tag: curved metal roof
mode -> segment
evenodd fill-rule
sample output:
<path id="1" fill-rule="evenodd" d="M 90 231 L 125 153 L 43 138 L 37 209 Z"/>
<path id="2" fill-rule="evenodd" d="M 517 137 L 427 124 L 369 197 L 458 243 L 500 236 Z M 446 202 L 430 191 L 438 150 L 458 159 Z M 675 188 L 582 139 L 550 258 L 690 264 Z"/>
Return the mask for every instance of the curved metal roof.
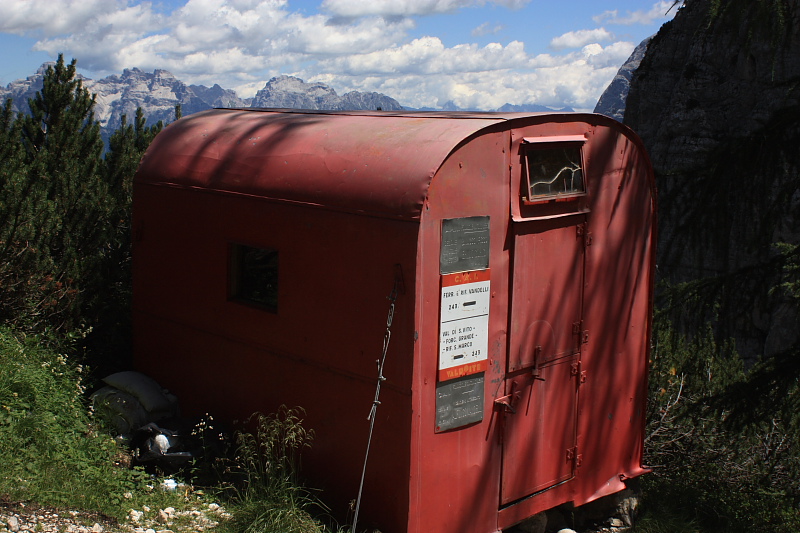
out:
<path id="1" fill-rule="evenodd" d="M 190 115 L 168 126 L 157 136 L 144 156 L 136 176 L 136 182 L 212 190 L 407 219 L 418 218 L 432 177 L 454 148 L 476 131 L 516 118 L 531 118 L 531 114 L 464 113 L 336 112 L 314 112 L 294 110 L 217 109 Z"/>

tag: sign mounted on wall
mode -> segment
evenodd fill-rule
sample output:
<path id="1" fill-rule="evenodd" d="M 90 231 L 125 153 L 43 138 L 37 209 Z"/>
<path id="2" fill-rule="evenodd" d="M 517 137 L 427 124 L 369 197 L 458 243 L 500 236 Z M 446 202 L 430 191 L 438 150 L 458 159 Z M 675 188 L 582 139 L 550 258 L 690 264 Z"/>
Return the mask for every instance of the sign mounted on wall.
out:
<path id="1" fill-rule="evenodd" d="M 489 311 L 490 298 L 490 270 L 486 270 L 449 274 L 442 277 L 440 313 L 439 366 L 439 380 L 443 381 L 485 371 L 487 367 Z"/>
<path id="2" fill-rule="evenodd" d="M 468 376 L 437 384 L 436 411 L 436 425 L 435 429 L 436 433 L 465 426 L 483 420 L 484 404 L 484 373 L 477 376 Z"/>
<path id="3" fill-rule="evenodd" d="M 439 382 L 486 371 L 487 366 L 489 309 L 490 298 L 489 244 L 490 216 L 475 216 L 442 220 L 442 227 L 440 257 L 441 290 L 440 311 L 439 365 Z"/>
<path id="4" fill-rule="evenodd" d="M 442 220 L 442 227 L 440 257 L 440 274 L 445 274 L 484 269 L 489 268 L 489 232 L 490 216 L 476 216 Z"/>

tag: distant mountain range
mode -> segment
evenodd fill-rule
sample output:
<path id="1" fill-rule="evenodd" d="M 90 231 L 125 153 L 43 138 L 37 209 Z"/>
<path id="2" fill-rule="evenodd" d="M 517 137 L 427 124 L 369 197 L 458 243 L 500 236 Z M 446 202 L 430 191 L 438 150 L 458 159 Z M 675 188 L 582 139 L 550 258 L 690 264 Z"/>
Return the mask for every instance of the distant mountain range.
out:
<path id="1" fill-rule="evenodd" d="M 142 108 L 149 125 L 161 120 L 168 122 L 174 120 L 175 105 L 180 104 L 184 115 L 212 108 L 254 107 L 310 109 L 321 110 L 415 110 L 403 106 L 395 99 L 380 93 L 352 91 L 339 96 L 332 87 L 321 83 L 308 83 L 298 78 L 284 75 L 273 78 L 252 98 L 242 99 L 233 91 L 215 84 L 211 87 L 185 84 L 168 71 L 158 69 L 149 74 L 137 68 L 123 70 L 122 75 L 113 75 L 97 80 L 82 77 L 84 85 L 91 93 L 96 94 L 95 117 L 100 122 L 105 138 L 120 126 L 122 114 L 133 118 L 138 107 Z M 42 88 L 44 74 L 48 66 L 55 63 L 44 63 L 33 76 L 9 83 L 6 88 L 0 87 L 0 98 L 4 101 L 11 97 L 15 111 L 28 111 L 27 100 Z M 573 111 L 570 107 L 558 110 L 535 104 L 517 105 L 506 104 L 497 110 L 503 112 L 526 112 Z M 442 108 L 424 110 L 447 111 L 471 111 L 459 108 L 452 102 L 447 102 Z"/>
<path id="2" fill-rule="evenodd" d="M 175 105 L 180 104 L 184 116 L 210 108 L 255 107 L 269 107 L 344 110 L 367 109 L 402 110 L 402 106 L 394 99 L 378 93 L 350 92 L 340 96 L 332 88 L 320 83 L 308 83 L 292 76 L 281 76 L 271 79 L 253 98 L 245 99 L 239 98 L 234 91 L 218 86 L 187 85 L 165 70 L 156 70 L 149 74 L 137 68 L 123 70 L 122 75 L 113 75 L 97 80 L 83 78 L 84 87 L 96 95 L 95 115 L 106 135 L 120 127 L 122 114 L 132 118 L 138 107 L 142 108 L 149 125 L 161 120 L 168 122 L 174 120 Z M 12 82 L 4 89 L 0 88 L 0 97 L 4 101 L 11 97 L 15 111 L 28 111 L 27 100 L 42 88 L 44 74 L 51 63 L 45 63 L 30 77 Z"/>

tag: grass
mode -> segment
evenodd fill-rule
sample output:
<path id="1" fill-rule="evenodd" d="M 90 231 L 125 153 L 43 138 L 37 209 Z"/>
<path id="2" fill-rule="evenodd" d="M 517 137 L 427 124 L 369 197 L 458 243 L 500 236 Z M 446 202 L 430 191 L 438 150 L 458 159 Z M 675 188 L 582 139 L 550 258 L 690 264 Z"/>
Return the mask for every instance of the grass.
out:
<path id="1" fill-rule="evenodd" d="M 226 533 L 268 533 L 275 532 L 298 533 L 324 533 L 330 530 L 316 516 L 327 515 L 327 509 L 313 491 L 303 486 L 299 473 L 301 451 L 311 446 L 314 434 L 302 426 L 302 410 L 283 407 L 278 412 L 270 415 L 254 414 L 246 425 L 254 428 L 253 432 L 241 431 L 236 434 L 235 456 L 229 471 L 238 482 L 228 487 L 226 504 L 232 513 L 232 519 L 221 524 L 219 530 Z"/>
<path id="2" fill-rule="evenodd" d="M 82 369 L 63 353 L 45 348 L 39 338 L 28 338 L 3 328 L 0 332 L 0 463 L 2 470 L 0 493 L 14 500 L 33 500 L 43 504 L 58 506 L 71 505 L 98 511 L 110 516 L 119 516 L 125 493 L 136 489 L 145 479 L 143 472 L 115 467 L 123 453 L 113 438 L 104 432 L 91 419 L 85 402 Z"/>

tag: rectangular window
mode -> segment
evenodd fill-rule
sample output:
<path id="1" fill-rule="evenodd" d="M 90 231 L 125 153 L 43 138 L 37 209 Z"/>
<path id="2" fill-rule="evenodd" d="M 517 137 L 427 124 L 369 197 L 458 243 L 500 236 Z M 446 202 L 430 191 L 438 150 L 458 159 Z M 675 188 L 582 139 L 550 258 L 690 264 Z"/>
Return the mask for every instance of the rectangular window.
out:
<path id="1" fill-rule="evenodd" d="M 555 146 L 551 144 L 546 147 L 529 146 L 525 153 L 527 172 L 527 201 L 534 201 L 556 198 L 564 198 L 582 195 L 586 192 L 580 146 L 573 144 Z"/>
<path id="2" fill-rule="evenodd" d="M 278 304 L 278 251 L 271 249 L 254 247 L 238 244 L 230 244 L 230 295 L 231 299 L 254 305 L 272 312 L 277 312 Z"/>

